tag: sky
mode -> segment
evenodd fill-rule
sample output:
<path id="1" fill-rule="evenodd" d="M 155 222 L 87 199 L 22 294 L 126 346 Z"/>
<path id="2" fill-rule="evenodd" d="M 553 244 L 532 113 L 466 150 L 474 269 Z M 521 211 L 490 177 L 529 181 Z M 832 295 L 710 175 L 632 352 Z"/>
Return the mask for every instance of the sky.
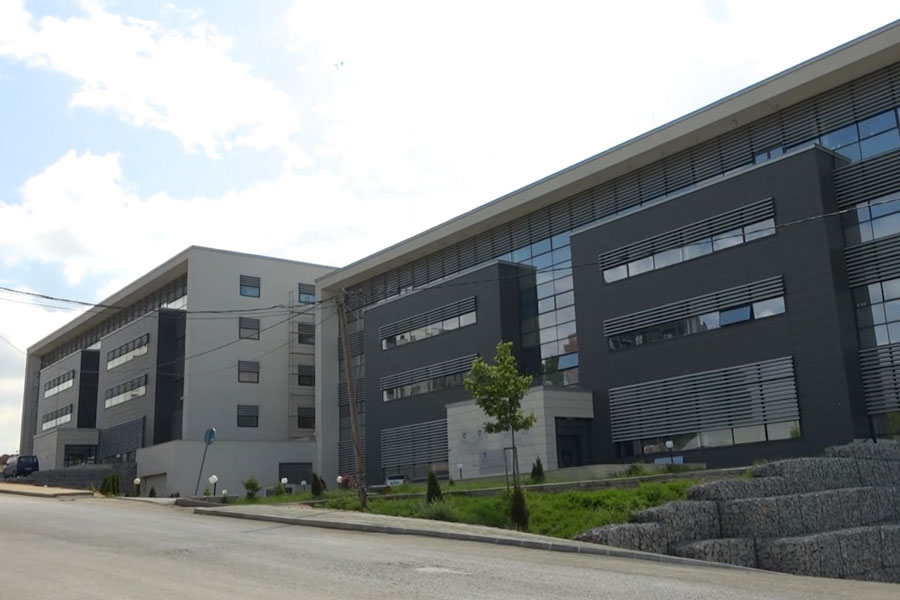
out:
<path id="1" fill-rule="evenodd" d="M 192 0 L 186 1 L 0 0 L 0 286 L 96 303 L 192 244 L 338 266 L 346 265 L 900 18 L 900 8 L 892 1 L 745 1 L 707 0 L 599 2 L 544 1 L 363 2 Z M 18 450 L 26 348 L 79 314 L 76 308 L 0 291 L 0 454 Z"/>

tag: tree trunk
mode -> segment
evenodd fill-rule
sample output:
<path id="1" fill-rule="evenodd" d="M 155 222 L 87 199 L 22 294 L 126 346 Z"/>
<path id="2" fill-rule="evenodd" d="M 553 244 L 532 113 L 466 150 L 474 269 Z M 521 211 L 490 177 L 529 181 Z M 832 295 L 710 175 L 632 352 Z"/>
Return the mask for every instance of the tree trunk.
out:
<path id="1" fill-rule="evenodd" d="M 518 465 L 517 452 L 515 440 L 515 428 L 510 428 L 512 443 L 513 467 L 514 485 L 517 489 L 519 486 L 518 469 Z"/>

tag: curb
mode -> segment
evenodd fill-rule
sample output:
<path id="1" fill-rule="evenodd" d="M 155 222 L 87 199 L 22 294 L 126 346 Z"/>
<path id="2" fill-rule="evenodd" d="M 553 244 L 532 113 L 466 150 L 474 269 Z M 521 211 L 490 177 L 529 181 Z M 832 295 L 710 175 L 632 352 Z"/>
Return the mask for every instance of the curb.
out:
<path id="1" fill-rule="evenodd" d="M 12 490 L 0 485 L 0 494 L 4 494 L 19 495 L 33 497 L 55 498 L 66 497 L 93 497 L 93 492 L 86 490 L 71 490 L 60 492 L 40 492 L 20 489 Z"/>
<path id="2" fill-rule="evenodd" d="M 403 535 L 414 535 L 427 537 L 494 544 L 540 550 L 604 556 L 608 557 L 634 559 L 685 566 L 708 567 L 749 571 L 757 571 L 747 567 L 645 552 L 559 539 L 552 541 L 540 539 L 531 540 L 481 534 L 398 526 L 334 521 L 312 518 L 280 517 L 281 516 L 237 512 L 215 508 L 195 508 L 194 514 L 235 518 L 338 530 Z"/>

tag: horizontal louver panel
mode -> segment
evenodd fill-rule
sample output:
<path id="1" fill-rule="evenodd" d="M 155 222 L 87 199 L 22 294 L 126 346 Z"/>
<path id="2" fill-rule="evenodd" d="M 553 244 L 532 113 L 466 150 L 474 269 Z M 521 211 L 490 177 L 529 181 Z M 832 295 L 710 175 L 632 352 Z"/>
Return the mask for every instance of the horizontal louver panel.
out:
<path id="1" fill-rule="evenodd" d="M 695 223 L 600 254 L 598 260 L 601 270 L 606 269 L 655 254 L 664 250 L 675 248 L 746 225 L 774 217 L 774 203 L 772 199 L 766 199 Z"/>
<path id="2" fill-rule="evenodd" d="M 697 316 L 714 311 L 747 304 L 783 295 L 784 291 L 783 280 L 781 275 L 767 279 L 708 294 L 610 319 L 604 320 L 604 332 L 607 337 L 621 333 L 665 323 L 688 317 Z"/>
<path id="3" fill-rule="evenodd" d="M 238 361 L 238 370 L 242 372 L 260 372 L 260 366 L 259 362 L 253 361 Z"/>
<path id="4" fill-rule="evenodd" d="M 836 170 L 834 174 L 835 192 L 839 209 L 849 208 L 861 202 L 873 200 L 883 196 L 900 190 L 900 151 L 894 151 L 883 156 L 852 164 Z"/>
<path id="5" fill-rule="evenodd" d="M 900 411 L 900 343 L 888 346 L 861 350 L 859 354 L 860 367 L 862 375 L 864 394 L 868 414 L 872 415 Z"/>
<path id="6" fill-rule="evenodd" d="M 446 419 L 432 421 L 399 427 L 385 429 L 381 431 L 381 456 L 382 468 L 389 469 L 418 464 L 425 464 L 437 462 L 446 462 L 448 458 L 447 431 L 447 423 Z"/>
<path id="7" fill-rule="evenodd" d="M 259 417 L 259 405 L 237 405 L 237 417 Z"/>
<path id="8" fill-rule="evenodd" d="M 144 386 L 147 384 L 147 376 L 146 374 L 108 389 L 105 392 L 105 399 L 109 399 Z"/>
<path id="9" fill-rule="evenodd" d="M 358 331 L 350 334 L 350 350 L 351 356 L 356 356 L 364 353 L 365 331 Z M 343 339 L 339 336 L 337 346 L 338 359 L 342 361 L 344 357 L 343 352 Z"/>
<path id="10" fill-rule="evenodd" d="M 476 310 L 476 298 L 472 296 L 405 319 L 381 326 L 379 330 L 379 338 L 383 339 L 387 337 L 415 329 Z"/>
<path id="11" fill-rule="evenodd" d="M 100 430 L 100 458 L 106 458 L 135 451 L 143 446 L 143 429 L 144 419 L 142 417 Z"/>
<path id="12" fill-rule="evenodd" d="M 444 376 L 469 371 L 473 361 L 477 358 L 477 354 L 469 355 L 411 370 L 387 376 L 381 378 L 381 390 L 385 390 L 395 388 L 401 386 Z"/>
<path id="13" fill-rule="evenodd" d="M 260 287 L 261 281 L 260 277 L 249 276 L 245 275 L 240 275 L 240 285 L 250 287 Z"/>
<path id="14" fill-rule="evenodd" d="M 900 276 L 900 236 L 895 236 L 847 248 L 844 253 L 848 276 L 849 287 L 855 287 Z"/>
<path id="15" fill-rule="evenodd" d="M 243 317 L 239 317 L 239 329 L 250 329 L 259 330 L 260 326 L 260 320 L 256 319 Z"/>
<path id="16" fill-rule="evenodd" d="M 315 295 L 315 285 L 309 284 L 299 283 L 298 288 L 299 294 L 306 294 Z"/>
<path id="17" fill-rule="evenodd" d="M 613 442 L 635 440 L 795 420 L 800 419 L 792 356 L 771 360 L 610 389 L 610 422 Z"/>
<path id="18" fill-rule="evenodd" d="M 107 353 L 107 360 L 110 361 L 131 351 L 144 346 L 148 344 L 150 336 L 149 333 L 142 336 L 112 350 Z"/>
<path id="19" fill-rule="evenodd" d="M 364 412 L 365 400 L 366 396 L 365 391 L 365 377 L 356 378 L 354 389 L 356 393 L 356 399 L 360 412 Z M 346 382 L 340 382 L 338 385 L 338 401 L 339 405 L 345 405 L 349 403 L 349 397 Z"/>
<path id="20" fill-rule="evenodd" d="M 315 325 L 313 324 L 298 323 L 297 325 L 298 333 L 306 335 L 315 335 Z"/>
<path id="21" fill-rule="evenodd" d="M 356 472 L 355 452 L 354 445 L 352 440 L 344 440 L 339 442 L 338 453 L 338 466 L 340 474 L 351 474 Z M 366 457 L 366 438 L 363 430 L 361 428 L 360 433 L 361 444 L 363 451 L 363 456 Z"/>

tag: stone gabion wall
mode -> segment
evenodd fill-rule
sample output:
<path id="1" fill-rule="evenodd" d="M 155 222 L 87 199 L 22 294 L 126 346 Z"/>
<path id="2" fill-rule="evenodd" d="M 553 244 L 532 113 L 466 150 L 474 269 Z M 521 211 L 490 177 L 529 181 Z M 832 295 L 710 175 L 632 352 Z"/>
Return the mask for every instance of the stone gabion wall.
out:
<path id="1" fill-rule="evenodd" d="M 131 494 L 134 490 L 133 481 L 136 475 L 136 463 L 117 463 L 116 464 L 74 467 L 74 468 L 39 471 L 27 477 L 19 479 L 15 482 L 35 485 L 76 489 L 88 489 L 92 487 L 99 490 L 105 476 L 114 473 L 119 473 L 121 484 L 121 490 L 123 494 Z"/>
<path id="2" fill-rule="evenodd" d="M 900 582 L 900 443 L 885 441 L 828 448 L 823 457 L 791 459 L 756 467 L 753 479 L 716 481 L 696 486 L 688 491 L 689 500 L 671 503 L 633 514 L 632 523 L 595 528 L 575 536 L 578 540 L 632 549 L 806 575 Z"/>

